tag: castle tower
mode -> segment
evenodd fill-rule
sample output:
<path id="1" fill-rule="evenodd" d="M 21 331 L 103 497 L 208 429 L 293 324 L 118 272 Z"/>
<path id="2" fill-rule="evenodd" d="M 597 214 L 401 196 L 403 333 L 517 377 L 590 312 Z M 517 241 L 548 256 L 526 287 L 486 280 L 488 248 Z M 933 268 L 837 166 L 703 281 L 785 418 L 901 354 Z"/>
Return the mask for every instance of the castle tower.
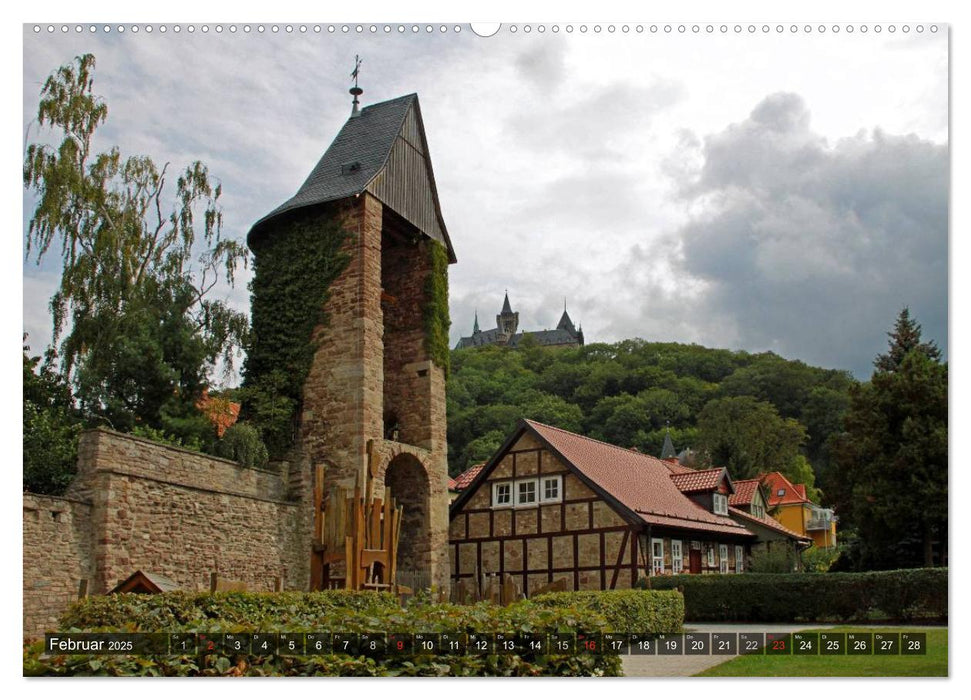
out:
<path id="1" fill-rule="evenodd" d="M 498 333 L 501 337 L 503 342 L 508 342 L 509 339 L 516 334 L 518 328 L 519 316 L 518 312 L 512 312 L 507 290 L 504 298 L 504 302 L 500 313 L 496 317 Z"/>
<path id="2" fill-rule="evenodd" d="M 309 481 L 317 466 L 324 466 L 324 492 L 365 483 L 370 474 L 376 496 L 387 486 L 404 510 L 398 553 L 398 572 L 447 589 L 449 578 L 447 543 L 448 507 L 446 451 L 445 370 L 448 331 L 447 264 L 457 261 L 442 216 L 417 95 L 408 95 L 359 109 L 356 101 L 362 91 L 355 84 L 353 113 L 295 196 L 256 223 L 247 238 L 256 258 L 256 276 L 261 275 L 260 258 L 300 226 L 319 227 L 323 246 L 324 231 L 339 223 L 348 234 L 341 249 L 349 261 L 329 287 L 323 309 L 324 322 L 315 328 L 313 358 L 305 380 L 295 428 L 294 453 Z M 320 584 L 316 563 L 310 563 L 308 588 Z M 254 333 L 260 342 L 254 309 Z"/>

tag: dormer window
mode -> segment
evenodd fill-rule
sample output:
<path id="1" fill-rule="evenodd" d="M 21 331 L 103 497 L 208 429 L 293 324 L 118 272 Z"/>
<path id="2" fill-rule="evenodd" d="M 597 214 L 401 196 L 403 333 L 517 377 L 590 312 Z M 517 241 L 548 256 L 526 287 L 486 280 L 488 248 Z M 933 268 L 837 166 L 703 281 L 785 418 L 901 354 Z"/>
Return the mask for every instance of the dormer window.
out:
<path id="1" fill-rule="evenodd" d="M 720 515 L 728 515 L 728 498 L 725 494 L 714 493 L 713 512 Z"/>

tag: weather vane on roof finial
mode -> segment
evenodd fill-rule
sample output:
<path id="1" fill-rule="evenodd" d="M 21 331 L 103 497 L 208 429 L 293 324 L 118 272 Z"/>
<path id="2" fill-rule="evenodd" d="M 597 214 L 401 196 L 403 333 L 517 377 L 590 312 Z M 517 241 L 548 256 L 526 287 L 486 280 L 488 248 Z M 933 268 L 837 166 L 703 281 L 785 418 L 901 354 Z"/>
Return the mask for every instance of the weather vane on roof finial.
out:
<path id="1" fill-rule="evenodd" d="M 353 95 L 352 117 L 357 117 L 360 113 L 358 96 L 363 94 L 363 90 L 358 85 L 358 80 L 359 72 L 362 61 L 358 55 L 355 55 L 355 65 L 354 69 L 350 75 L 354 80 L 354 85 L 349 91 L 351 95 Z"/>

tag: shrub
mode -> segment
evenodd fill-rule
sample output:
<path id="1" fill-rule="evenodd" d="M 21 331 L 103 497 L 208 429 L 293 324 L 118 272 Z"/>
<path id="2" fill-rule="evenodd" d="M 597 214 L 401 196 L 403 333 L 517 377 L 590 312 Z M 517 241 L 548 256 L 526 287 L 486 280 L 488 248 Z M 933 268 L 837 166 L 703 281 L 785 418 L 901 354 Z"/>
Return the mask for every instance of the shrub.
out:
<path id="1" fill-rule="evenodd" d="M 827 572 L 841 555 L 841 548 L 836 547 L 822 548 L 813 546 L 801 552 L 801 557 L 803 568 L 806 572 Z"/>
<path id="2" fill-rule="evenodd" d="M 621 633 L 676 633 L 681 631 L 685 614 L 684 597 L 677 591 L 620 590 L 616 591 L 595 591 L 563 592 L 543 594 L 532 599 L 535 604 L 550 607 L 571 605 L 596 611 L 606 619 L 609 631 Z"/>
<path id="3" fill-rule="evenodd" d="M 150 426 L 141 424 L 133 427 L 130 432 L 131 435 L 153 441 L 158 443 L 190 450 L 192 451 L 201 452 L 203 448 L 202 440 L 195 436 L 186 437 L 178 436 L 161 429 L 157 429 Z"/>
<path id="4" fill-rule="evenodd" d="M 526 600 L 504 608 L 486 603 L 464 606 L 419 602 L 403 609 L 390 594 L 325 591 L 312 593 L 218 593 L 214 594 L 170 593 L 155 595 L 130 594 L 88 598 L 76 604 L 61 618 L 62 629 L 105 632 L 305 632 L 466 633 L 547 634 L 552 633 L 597 634 L 613 631 L 603 615 L 576 601 L 560 601 L 555 605 L 542 605 Z M 620 658 L 612 653 L 542 654 L 526 650 L 519 654 L 447 655 L 417 651 L 408 655 L 389 655 L 375 659 L 344 654 L 309 656 L 275 656 L 202 654 L 177 656 L 46 656 L 41 643 L 24 645 L 24 675 L 161 675 L 184 676 L 236 675 L 493 676 L 585 676 L 620 675 Z"/>
<path id="5" fill-rule="evenodd" d="M 947 620 L 947 568 L 853 573 L 825 573 L 694 575 L 654 577 L 650 583 L 654 590 L 681 588 L 684 595 L 685 619 L 695 621 L 781 622 L 870 620 L 874 618 L 907 621 L 920 618 Z"/>
<path id="6" fill-rule="evenodd" d="M 260 630 L 270 630 L 275 627 L 309 631 L 315 629 L 319 621 L 339 612 L 382 615 L 399 609 L 395 596 L 386 593 L 334 590 L 317 592 L 249 593 L 238 592 L 216 593 L 171 592 L 159 595 L 127 594 L 88 597 L 72 605 L 61 618 L 63 628 L 91 629 L 100 627 L 126 629 L 133 631 L 200 631 L 211 630 L 210 624 L 244 627 Z"/>
<path id="7" fill-rule="evenodd" d="M 799 556 L 788 547 L 777 547 L 773 549 L 759 547 L 753 551 L 749 564 L 749 568 L 752 573 L 773 573 L 778 574 L 793 573 L 796 569 Z"/>
<path id="8" fill-rule="evenodd" d="M 258 429 L 251 424 L 243 422 L 235 424 L 227 429 L 222 437 L 216 444 L 216 454 L 224 458 L 234 460 L 247 467 L 265 468 L 268 461 L 268 450 L 261 437 Z"/>

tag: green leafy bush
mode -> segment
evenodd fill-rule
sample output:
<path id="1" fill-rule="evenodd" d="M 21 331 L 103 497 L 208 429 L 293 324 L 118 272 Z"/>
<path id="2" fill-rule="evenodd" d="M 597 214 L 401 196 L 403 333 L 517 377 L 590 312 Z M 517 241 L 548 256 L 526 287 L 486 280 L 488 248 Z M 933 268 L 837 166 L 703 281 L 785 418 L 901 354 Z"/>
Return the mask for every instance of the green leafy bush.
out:
<path id="1" fill-rule="evenodd" d="M 813 546 L 801 553 L 801 558 L 804 570 L 808 572 L 827 572 L 840 556 L 842 551 L 841 547 L 836 547 L 822 548 Z"/>
<path id="2" fill-rule="evenodd" d="M 168 632 L 314 632 L 455 633 L 547 634 L 551 633 L 598 634 L 613 630 L 604 615 L 577 601 L 563 600 L 549 606 L 526 600 L 504 608 L 486 603 L 465 606 L 419 602 L 403 608 L 389 594 L 337 591 L 307 593 L 219 593 L 215 594 L 171 593 L 150 596 L 130 594 L 88 598 L 76 604 L 61 618 L 62 629 L 83 631 Z M 525 650 L 522 654 L 446 655 L 417 651 L 409 655 L 388 655 L 377 659 L 339 654 L 301 657 L 211 654 L 174 656 L 46 656 L 41 643 L 24 645 L 24 675 L 160 675 L 171 676 L 264 675 L 419 676 L 611 676 L 621 674 L 620 658 L 615 654 L 541 654 Z"/>
<path id="3" fill-rule="evenodd" d="M 200 452 L 203 450 L 203 445 L 201 440 L 195 436 L 183 437 L 169 433 L 162 429 L 158 429 L 147 425 L 136 425 L 131 430 L 131 435 L 153 441 L 158 443 L 186 449 L 193 451 Z"/>
<path id="4" fill-rule="evenodd" d="M 751 573 L 778 574 L 795 573 L 800 558 L 790 547 L 777 547 L 770 549 L 762 547 L 754 549 L 748 567 Z"/>
<path id="5" fill-rule="evenodd" d="M 832 573 L 689 575 L 654 577 L 651 582 L 652 589 L 681 589 L 684 595 L 685 619 L 693 621 L 784 622 L 871 620 L 875 618 L 904 621 L 919 619 L 947 620 L 948 611 L 948 574 L 946 568 L 854 573 Z"/>
<path id="6" fill-rule="evenodd" d="M 622 633 L 676 633 L 681 631 L 685 614 L 684 597 L 676 590 L 653 591 L 637 590 L 619 590 L 615 591 L 594 591 L 562 592 L 543 594 L 532 599 L 536 605 L 551 607 L 574 606 L 595 611 L 607 619 L 608 631 Z"/>
<path id="7" fill-rule="evenodd" d="M 236 461 L 246 467 L 265 468 L 268 462 L 268 452 L 257 428 L 250 424 L 244 422 L 235 424 L 228 428 L 221 439 L 216 444 L 216 455 Z"/>

